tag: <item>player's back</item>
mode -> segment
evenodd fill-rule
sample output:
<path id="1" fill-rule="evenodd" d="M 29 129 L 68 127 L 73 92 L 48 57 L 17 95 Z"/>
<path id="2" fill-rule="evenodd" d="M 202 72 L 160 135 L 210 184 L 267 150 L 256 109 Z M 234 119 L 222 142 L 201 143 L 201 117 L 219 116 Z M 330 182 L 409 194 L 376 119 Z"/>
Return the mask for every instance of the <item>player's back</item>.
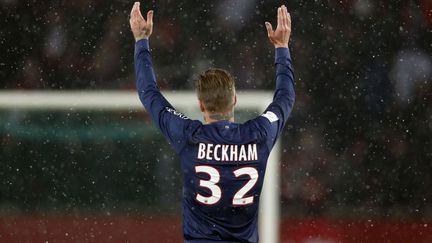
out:
<path id="1" fill-rule="evenodd" d="M 289 49 L 285 47 L 276 47 L 275 52 L 276 82 L 273 100 L 261 116 L 242 124 L 231 123 L 224 121 L 203 125 L 198 121 L 193 121 L 177 111 L 163 96 L 156 84 L 156 79 L 152 65 L 148 39 L 141 39 L 135 43 L 135 68 L 137 79 L 137 90 L 141 101 L 157 126 L 181 158 L 183 174 L 183 232 L 186 241 L 195 242 L 258 242 L 258 235 L 257 218 L 259 198 L 263 182 L 267 158 L 277 138 L 280 134 L 292 110 L 295 98 L 293 70 Z"/>
<path id="2" fill-rule="evenodd" d="M 212 242 L 208 240 L 230 242 L 258 242 L 257 225 L 259 198 L 261 192 L 267 160 L 274 138 L 269 137 L 263 127 L 267 121 L 262 116 L 242 124 L 221 121 L 205 125 L 195 120 L 189 132 L 186 145 L 180 153 L 184 177 L 183 184 L 183 202 L 184 232 L 186 240 L 196 239 L 189 242 Z"/>

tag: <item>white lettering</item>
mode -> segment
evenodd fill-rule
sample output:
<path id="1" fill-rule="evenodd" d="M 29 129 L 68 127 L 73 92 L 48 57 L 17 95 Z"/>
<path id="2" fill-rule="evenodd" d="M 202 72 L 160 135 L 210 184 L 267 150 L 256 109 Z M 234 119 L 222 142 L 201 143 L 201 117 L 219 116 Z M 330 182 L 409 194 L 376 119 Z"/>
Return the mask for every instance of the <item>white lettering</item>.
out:
<path id="1" fill-rule="evenodd" d="M 177 111 L 176 110 L 169 107 L 166 107 L 166 110 L 171 113 L 181 118 L 182 119 L 188 119 L 185 115 Z"/>
<path id="2" fill-rule="evenodd" d="M 222 161 L 229 161 L 228 153 L 229 145 L 222 145 Z"/>
<path id="3" fill-rule="evenodd" d="M 245 146 L 243 145 L 241 145 L 240 152 L 239 161 L 246 161 L 247 157 L 246 156 Z"/>
<path id="4" fill-rule="evenodd" d="M 207 144 L 206 159 L 208 160 L 212 160 L 211 154 L 213 153 L 212 149 L 214 145 L 212 144 Z"/>
<path id="5" fill-rule="evenodd" d="M 215 145 L 214 149 L 213 153 L 214 152 L 213 156 L 216 161 L 220 161 L 220 158 L 218 154 L 218 151 L 221 146 L 222 145 L 218 144 L 216 145 Z"/>
<path id="6" fill-rule="evenodd" d="M 221 161 L 254 161 L 258 160 L 257 148 L 256 144 L 238 145 L 232 145 L 212 144 L 198 143 L 198 149 L 197 158 L 201 160 L 204 159 L 208 160 Z"/>
<path id="7" fill-rule="evenodd" d="M 204 159 L 205 157 L 205 149 L 206 145 L 202 143 L 199 143 L 199 146 L 197 158 L 200 159 Z"/>
<path id="8" fill-rule="evenodd" d="M 256 144 L 248 144 L 248 161 L 256 160 L 258 159 L 257 157 L 257 153 Z"/>
<path id="9" fill-rule="evenodd" d="M 231 146 L 230 157 L 230 161 L 237 161 L 238 156 L 237 151 L 237 145 L 231 145 L 230 148 Z"/>

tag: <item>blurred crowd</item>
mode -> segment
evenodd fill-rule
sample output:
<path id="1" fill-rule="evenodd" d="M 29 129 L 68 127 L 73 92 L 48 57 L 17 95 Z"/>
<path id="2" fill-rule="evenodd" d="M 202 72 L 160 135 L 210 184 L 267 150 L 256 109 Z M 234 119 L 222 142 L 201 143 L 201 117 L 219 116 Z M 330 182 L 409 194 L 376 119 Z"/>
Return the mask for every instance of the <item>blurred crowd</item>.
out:
<path id="1" fill-rule="evenodd" d="M 428 0 L 389 1 L 352 0 L 309 1 L 304 0 L 286 2 L 292 17 L 293 27 L 291 50 L 295 65 L 297 98 L 293 115 L 283 136 L 282 187 L 281 198 L 286 208 L 314 214 L 333 212 L 346 208 L 354 213 L 373 212 L 386 212 L 394 207 L 407 208 L 410 215 L 421 215 L 432 199 L 432 75 L 432 2 Z M 1 7 L 0 58 L 1 89 L 134 89 L 133 56 L 134 41 L 129 29 L 128 15 L 133 2 L 121 1 L 32 1 L 0 0 Z M 142 10 L 155 9 L 155 29 L 151 41 L 154 62 L 159 84 L 163 90 L 191 89 L 198 73 L 212 66 L 228 69 L 235 76 L 238 89 L 270 89 L 274 88 L 273 49 L 267 40 L 264 21 L 275 22 L 276 7 L 281 1 L 231 0 L 215 1 L 164 1 L 141 2 Z"/>

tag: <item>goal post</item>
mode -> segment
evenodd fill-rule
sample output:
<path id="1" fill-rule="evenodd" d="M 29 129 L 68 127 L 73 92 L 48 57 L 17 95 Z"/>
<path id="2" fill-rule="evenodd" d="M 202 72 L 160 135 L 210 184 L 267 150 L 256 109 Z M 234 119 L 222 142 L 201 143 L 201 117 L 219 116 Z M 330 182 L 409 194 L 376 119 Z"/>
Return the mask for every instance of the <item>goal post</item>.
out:
<path id="1" fill-rule="evenodd" d="M 135 91 L 21 91 L 14 90 L 10 91 L 0 91 L 0 110 L 65 110 L 118 110 L 139 110 L 143 108 Z M 280 142 L 277 142 L 269 158 L 267 166 L 263 189 L 260 202 L 259 221 L 260 241 L 267 243 L 276 243 L 279 239 L 279 228 L 280 206 L 279 192 L 280 188 L 279 171 L 280 155 Z M 201 115 L 198 109 L 197 97 L 195 93 L 190 91 L 171 91 L 169 92 L 162 92 L 168 101 L 177 109 L 194 119 L 200 119 Z M 273 93 L 266 91 L 239 91 L 237 94 L 237 110 L 251 110 L 259 112 L 263 112 L 270 103 L 272 99 Z"/>

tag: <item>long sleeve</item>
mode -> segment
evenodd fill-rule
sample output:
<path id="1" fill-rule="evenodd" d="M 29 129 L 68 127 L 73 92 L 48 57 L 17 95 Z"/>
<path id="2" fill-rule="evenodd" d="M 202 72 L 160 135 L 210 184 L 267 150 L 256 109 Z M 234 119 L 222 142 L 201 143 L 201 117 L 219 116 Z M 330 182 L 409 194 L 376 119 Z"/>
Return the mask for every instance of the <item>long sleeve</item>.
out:
<path id="1" fill-rule="evenodd" d="M 290 52 L 288 48 L 277 48 L 275 56 L 276 76 L 276 86 L 273 101 L 267 109 L 273 111 L 278 117 L 281 121 L 279 129 L 280 130 L 284 127 L 289 116 L 293 108 L 295 99 L 294 80 L 294 75 L 291 58 Z"/>
<path id="2" fill-rule="evenodd" d="M 294 75 L 289 48 L 277 48 L 275 51 L 275 57 L 276 79 L 275 91 L 272 103 L 267 108 L 263 114 L 257 120 L 257 127 L 263 131 L 265 131 L 265 137 L 267 138 L 269 149 L 273 146 L 276 140 L 281 133 L 293 108 L 295 99 L 294 80 Z"/>
<path id="3" fill-rule="evenodd" d="M 145 39 L 138 41 L 135 45 L 135 53 L 134 58 L 135 64 L 136 84 L 139 98 L 146 110 L 151 116 L 154 122 L 177 152 L 181 151 L 186 142 L 186 138 L 184 136 L 186 130 L 191 121 L 184 115 L 176 111 L 172 105 L 164 98 L 159 89 L 156 82 L 156 77 L 153 68 L 149 46 L 149 41 Z"/>
<path id="4" fill-rule="evenodd" d="M 165 107 L 172 107 L 166 99 L 162 96 L 156 83 L 156 79 L 151 58 L 149 47 L 149 41 L 146 39 L 138 41 L 135 45 L 135 54 L 134 56 L 135 64 L 136 84 L 139 97 L 142 103 L 145 107 L 148 112 L 155 116 Z"/>

